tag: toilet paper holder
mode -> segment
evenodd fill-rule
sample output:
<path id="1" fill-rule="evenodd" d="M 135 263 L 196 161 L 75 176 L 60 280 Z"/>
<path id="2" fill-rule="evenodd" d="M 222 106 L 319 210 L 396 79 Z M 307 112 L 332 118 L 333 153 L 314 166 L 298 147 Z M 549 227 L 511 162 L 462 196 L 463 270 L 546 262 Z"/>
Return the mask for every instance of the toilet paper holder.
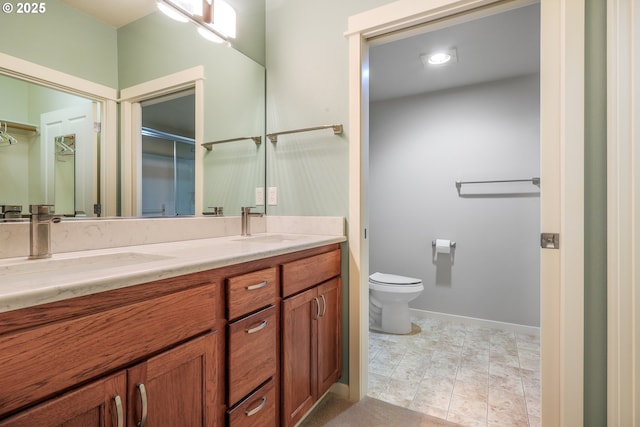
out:
<path id="1" fill-rule="evenodd" d="M 455 249 L 456 247 L 456 242 L 452 241 L 450 241 L 450 248 Z M 436 240 L 433 240 L 432 243 L 432 247 L 435 248 L 436 246 Z"/>

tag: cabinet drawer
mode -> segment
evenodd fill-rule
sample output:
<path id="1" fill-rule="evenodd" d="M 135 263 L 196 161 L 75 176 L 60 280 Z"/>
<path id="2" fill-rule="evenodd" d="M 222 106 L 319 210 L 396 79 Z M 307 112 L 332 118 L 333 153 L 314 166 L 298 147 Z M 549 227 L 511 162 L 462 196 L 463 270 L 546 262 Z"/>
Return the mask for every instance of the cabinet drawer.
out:
<path id="1" fill-rule="evenodd" d="M 230 324 L 228 336 L 229 343 L 228 348 L 228 376 L 227 393 L 229 407 L 238 401 L 269 378 L 275 375 L 276 369 L 277 336 L 276 319 L 276 310 L 273 306 Z"/>
<path id="2" fill-rule="evenodd" d="M 276 267 L 261 270 L 227 279 L 227 301 L 228 319 L 234 319 L 241 316 L 272 304 L 277 295 L 277 272 Z"/>
<path id="3" fill-rule="evenodd" d="M 285 297 L 292 295 L 327 280 L 340 274 L 340 249 L 292 262 L 282 265 L 282 296 Z"/>
<path id="4" fill-rule="evenodd" d="M 276 426 L 276 400 L 274 380 L 272 379 L 246 398 L 234 408 L 228 411 L 228 427 L 259 427 Z"/>

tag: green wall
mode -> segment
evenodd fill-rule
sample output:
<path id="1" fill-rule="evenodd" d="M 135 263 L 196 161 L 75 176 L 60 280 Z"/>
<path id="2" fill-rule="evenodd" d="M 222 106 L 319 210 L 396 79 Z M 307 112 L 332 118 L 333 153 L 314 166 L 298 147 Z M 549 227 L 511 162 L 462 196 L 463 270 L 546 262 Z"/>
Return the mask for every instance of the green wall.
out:
<path id="1" fill-rule="evenodd" d="M 34 14 L 0 13 L 0 51 L 10 55 L 92 81 L 113 88 L 118 87 L 117 62 L 117 33 L 115 29 L 71 8 L 58 0 L 46 0 L 46 13 Z"/>
<path id="2" fill-rule="evenodd" d="M 606 149 L 607 112 L 606 105 L 606 0 L 586 0 L 585 43 L 586 47 L 585 56 L 585 244 L 585 325 L 584 392 L 584 425 L 588 427 L 606 426 L 607 407 L 607 236 Z"/>

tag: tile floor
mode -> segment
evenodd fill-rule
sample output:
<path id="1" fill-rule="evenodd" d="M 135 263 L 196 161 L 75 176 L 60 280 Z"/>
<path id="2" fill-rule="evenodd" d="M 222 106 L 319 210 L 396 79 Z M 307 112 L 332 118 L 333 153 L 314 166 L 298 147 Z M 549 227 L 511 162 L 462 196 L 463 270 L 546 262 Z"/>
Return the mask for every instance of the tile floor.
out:
<path id="1" fill-rule="evenodd" d="M 412 322 L 420 326 L 421 332 L 414 335 L 395 335 L 370 332 L 369 396 L 391 403 L 466 426 L 501 427 L 540 427 L 540 393 L 539 336 L 523 334 L 494 329 L 424 318 L 412 318 Z"/>

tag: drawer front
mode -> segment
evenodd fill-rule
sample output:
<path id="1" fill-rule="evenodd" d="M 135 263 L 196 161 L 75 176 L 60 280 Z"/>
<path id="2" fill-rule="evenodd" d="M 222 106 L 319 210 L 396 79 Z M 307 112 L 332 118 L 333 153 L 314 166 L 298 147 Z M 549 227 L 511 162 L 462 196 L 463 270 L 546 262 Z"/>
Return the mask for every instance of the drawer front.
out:
<path id="1" fill-rule="evenodd" d="M 228 319 L 231 320 L 237 318 L 266 306 L 274 304 L 274 300 L 277 296 L 277 272 L 276 267 L 261 270 L 227 279 L 227 301 Z"/>
<path id="2" fill-rule="evenodd" d="M 277 332 L 276 317 L 276 310 L 274 306 L 237 321 L 229 324 L 228 344 L 228 376 L 227 393 L 229 406 L 234 404 L 276 373 Z"/>
<path id="3" fill-rule="evenodd" d="M 228 411 L 228 427 L 274 427 L 277 425 L 276 421 L 276 395 L 275 391 L 274 380 L 272 379 L 265 384 L 245 399 L 234 408 Z"/>
<path id="4" fill-rule="evenodd" d="M 286 297 L 323 282 L 340 274 L 340 249 L 326 253 L 321 254 L 285 264 L 282 265 L 282 296 Z"/>

